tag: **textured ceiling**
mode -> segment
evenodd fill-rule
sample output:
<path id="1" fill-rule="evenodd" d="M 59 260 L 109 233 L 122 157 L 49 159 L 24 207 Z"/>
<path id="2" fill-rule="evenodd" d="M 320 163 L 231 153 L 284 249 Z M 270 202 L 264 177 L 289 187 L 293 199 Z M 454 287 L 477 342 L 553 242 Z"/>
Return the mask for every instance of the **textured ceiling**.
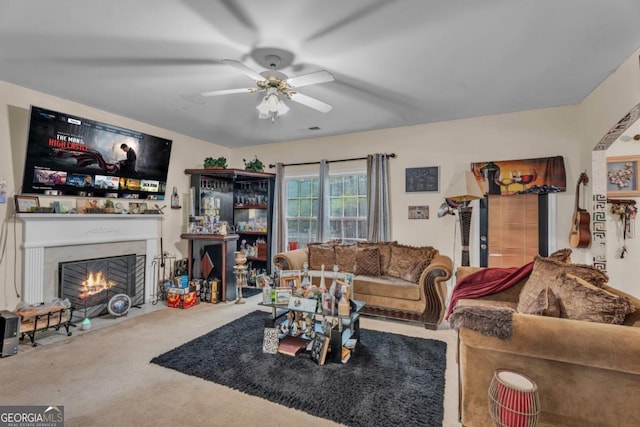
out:
<path id="1" fill-rule="evenodd" d="M 312 0 L 231 1 L 159 0 L 145 1 L 0 0 L 0 79 L 225 146 L 234 147 L 442 121 L 579 103 L 640 46 L 640 0 L 540 0 L 534 1 L 478 0 L 366 0 Z M 287 100 L 292 111 L 275 122 L 259 119 L 255 108 L 264 94 L 249 93 L 203 98 L 201 92 L 254 86 L 254 81 L 234 68 L 220 62 L 221 58 L 238 60 L 258 72 L 266 71 L 251 54 L 263 47 L 275 47 L 292 53 L 292 64 L 278 71 L 292 77 L 324 69 L 333 74 L 336 81 L 300 88 L 299 92 L 333 105 L 333 110 L 325 114 Z"/>

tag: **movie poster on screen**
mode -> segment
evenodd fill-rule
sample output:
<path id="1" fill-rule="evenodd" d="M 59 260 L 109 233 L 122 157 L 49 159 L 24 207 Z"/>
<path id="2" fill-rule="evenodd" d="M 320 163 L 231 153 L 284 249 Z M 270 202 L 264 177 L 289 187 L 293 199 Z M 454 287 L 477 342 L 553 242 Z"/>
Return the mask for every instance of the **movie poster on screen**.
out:
<path id="1" fill-rule="evenodd" d="M 137 194 L 138 198 L 163 199 L 169 164 L 172 141 L 128 129 L 38 107 L 32 105 L 31 109 L 23 185 L 23 193 L 49 194 L 52 190 L 61 195 L 91 195 L 95 197 L 106 197 L 107 193 L 117 192 L 120 198 L 124 193 Z"/>

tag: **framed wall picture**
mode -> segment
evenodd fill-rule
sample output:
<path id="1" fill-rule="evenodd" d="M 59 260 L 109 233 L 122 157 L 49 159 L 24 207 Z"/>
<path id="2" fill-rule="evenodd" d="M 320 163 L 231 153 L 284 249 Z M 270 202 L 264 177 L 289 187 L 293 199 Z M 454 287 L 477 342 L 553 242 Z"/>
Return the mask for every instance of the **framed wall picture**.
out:
<path id="1" fill-rule="evenodd" d="M 439 167 L 437 166 L 428 167 L 408 168 L 405 169 L 405 192 L 440 192 L 439 185 L 440 180 L 439 177 Z"/>
<path id="2" fill-rule="evenodd" d="M 640 165 L 640 156 L 619 156 L 615 157 L 607 157 L 607 196 L 640 196 L 640 182 L 639 177 Z"/>
<path id="3" fill-rule="evenodd" d="M 15 209 L 17 213 L 21 213 L 32 212 L 36 210 L 39 206 L 39 199 L 37 196 L 33 196 L 15 195 L 14 197 L 15 205 Z"/>
<path id="4" fill-rule="evenodd" d="M 408 211 L 408 219 L 429 219 L 429 206 L 409 206 Z"/>

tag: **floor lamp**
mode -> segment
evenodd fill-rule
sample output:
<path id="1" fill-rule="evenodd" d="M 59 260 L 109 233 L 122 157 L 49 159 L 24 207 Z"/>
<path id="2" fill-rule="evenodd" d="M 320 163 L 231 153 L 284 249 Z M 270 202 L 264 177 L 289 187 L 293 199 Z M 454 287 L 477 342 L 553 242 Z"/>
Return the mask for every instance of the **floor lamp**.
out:
<path id="1" fill-rule="evenodd" d="M 462 249 L 461 266 L 470 266 L 469 255 L 469 239 L 472 214 L 472 207 L 467 204 L 472 200 L 484 198 L 484 195 L 472 172 L 466 171 L 458 174 L 454 177 L 444 197 L 460 204 L 458 208 L 462 243 Z"/>

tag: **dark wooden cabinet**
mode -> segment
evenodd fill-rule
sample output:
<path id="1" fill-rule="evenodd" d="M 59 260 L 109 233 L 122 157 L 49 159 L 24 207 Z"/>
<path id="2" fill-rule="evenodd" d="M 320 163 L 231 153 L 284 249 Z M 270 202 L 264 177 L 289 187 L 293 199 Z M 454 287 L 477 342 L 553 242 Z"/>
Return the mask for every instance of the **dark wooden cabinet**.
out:
<path id="1" fill-rule="evenodd" d="M 188 275 L 190 279 L 206 279 L 202 271 L 204 267 L 204 262 L 210 262 L 214 267 L 210 279 L 214 277 L 218 279 L 217 299 L 220 301 L 228 301 L 237 299 L 236 285 L 234 271 L 234 252 L 236 251 L 238 235 L 234 234 L 221 235 L 207 234 L 182 234 L 181 238 L 189 241 L 188 244 Z M 202 257 L 207 257 L 204 261 Z"/>
<path id="2" fill-rule="evenodd" d="M 184 172 L 190 176 L 191 191 L 188 209 L 190 223 L 203 225 L 199 228 L 188 226 L 186 233 L 190 235 L 210 234 L 216 227 L 214 223 L 226 222 L 230 226 L 229 233 L 237 234 L 237 239 L 232 247 L 234 251 L 240 250 L 243 244 L 257 247 L 256 253 L 247 257 L 250 267 L 271 274 L 271 251 L 275 174 L 235 169 L 188 169 Z M 236 279 L 227 277 L 227 299 L 233 294 L 235 299 L 235 289 L 231 290 L 229 283 Z M 234 256 L 225 263 L 232 266 Z"/>

